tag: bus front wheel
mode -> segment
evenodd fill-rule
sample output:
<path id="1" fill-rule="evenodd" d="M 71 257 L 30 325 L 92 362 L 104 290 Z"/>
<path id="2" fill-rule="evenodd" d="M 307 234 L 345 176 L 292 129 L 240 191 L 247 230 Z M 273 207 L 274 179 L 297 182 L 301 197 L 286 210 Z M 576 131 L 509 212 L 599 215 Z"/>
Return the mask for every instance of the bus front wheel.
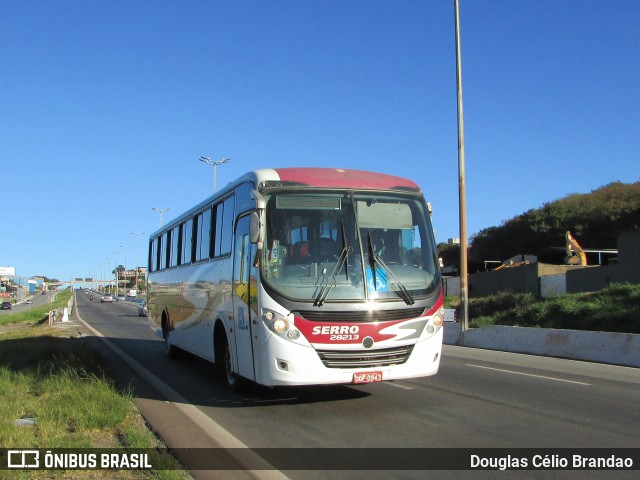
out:
<path id="1" fill-rule="evenodd" d="M 234 392 L 242 392 L 243 382 L 241 377 L 233 371 L 233 367 L 232 363 L 231 352 L 228 342 L 225 342 L 224 355 L 224 375 L 226 382 L 227 386 Z"/>
<path id="2" fill-rule="evenodd" d="M 163 328 L 162 326 L 163 335 L 165 346 L 165 352 L 168 358 L 172 360 L 176 359 L 178 356 L 178 349 L 173 343 L 172 337 L 171 330 L 166 319 L 163 322 Z"/>

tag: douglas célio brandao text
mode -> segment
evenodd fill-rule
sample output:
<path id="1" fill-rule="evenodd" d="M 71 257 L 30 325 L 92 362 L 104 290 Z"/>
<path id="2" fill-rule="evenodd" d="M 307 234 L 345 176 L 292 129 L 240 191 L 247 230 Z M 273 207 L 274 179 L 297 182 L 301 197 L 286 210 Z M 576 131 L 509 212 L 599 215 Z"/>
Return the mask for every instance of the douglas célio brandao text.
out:
<path id="1" fill-rule="evenodd" d="M 470 469 L 506 470 L 517 469 L 583 469 L 587 470 L 592 469 L 596 470 L 611 469 L 634 469 L 634 462 L 633 458 L 611 455 L 599 457 L 595 456 L 586 456 L 579 454 L 570 454 L 566 455 L 552 454 L 539 454 L 527 456 L 508 455 L 502 456 L 484 456 L 473 454 L 470 457 Z"/>

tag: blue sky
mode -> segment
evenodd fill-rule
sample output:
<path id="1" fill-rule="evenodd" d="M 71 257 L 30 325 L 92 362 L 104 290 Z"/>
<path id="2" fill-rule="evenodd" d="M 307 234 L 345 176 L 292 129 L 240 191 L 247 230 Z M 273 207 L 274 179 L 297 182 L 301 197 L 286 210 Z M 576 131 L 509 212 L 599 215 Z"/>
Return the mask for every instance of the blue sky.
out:
<path id="1" fill-rule="evenodd" d="M 140 265 L 145 265 L 148 234 L 158 228 L 160 218 L 151 208 L 169 208 L 165 221 L 211 194 L 213 170 L 197 160 L 199 156 L 232 159 L 218 169 L 218 187 L 254 168 L 317 166 L 367 169 L 409 177 L 420 185 L 434 208 L 434 225 L 439 242 L 458 235 L 458 177 L 453 0 L 105 1 L 0 1 L 0 182 L 3 202 L 0 241 L 0 266 L 15 266 L 19 275 L 45 275 L 62 279 L 95 276 L 118 261 L 135 267 L 136 233 L 140 235 Z M 469 235 L 571 193 L 585 193 L 614 181 L 639 181 L 640 123 L 640 3 L 634 0 L 560 1 L 460 0 L 463 72 L 468 230 Z"/>

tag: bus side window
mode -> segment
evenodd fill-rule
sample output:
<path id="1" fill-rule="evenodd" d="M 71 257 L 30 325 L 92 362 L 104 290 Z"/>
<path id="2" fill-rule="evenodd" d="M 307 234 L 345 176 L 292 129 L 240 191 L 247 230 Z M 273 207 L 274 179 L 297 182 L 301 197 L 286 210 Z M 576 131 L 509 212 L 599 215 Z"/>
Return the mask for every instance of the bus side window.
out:
<path id="1" fill-rule="evenodd" d="M 211 208 L 207 208 L 207 209 L 198 214 L 195 218 L 196 221 L 195 236 L 194 242 L 195 246 L 195 259 L 196 261 L 209 259 L 211 236 Z"/>
<path id="2" fill-rule="evenodd" d="M 191 263 L 192 259 L 192 243 L 193 225 L 193 221 L 194 220 L 190 219 L 181 225 L 181 235 L 182 239 L 181 246 L 181 260 L 180 262 L 182 265 Z"/>
<path id="3" fill-rule="evenodd" d="M 221 236 L 223 221 L 223 214 L 224 204 L 225 203 L 221 202 L 214 206 L 215 216 L 215 224 L 214 247 L 214 257 L 217 257 L 221 255 L 221 248 L 222 234 Z"/>
<path id="4" fill-rule="evenodd" d="M 200 245 L 200 259 L 208 259 L 210 256 L 211 247 L 212 227 L 212 210 L 210 206 L 203 213 L 202 238 Z"/>
<path id="5" fill-rule="evenodd" d="M 167 268 L 167 248 L 169 232 L 164 232 L 160 238 L 159 250 L 158 255 L 159 253 L 159 270 L 163 270 Z"/>
<path id="6" fill-rule="evenodd" d="M 149 259 L 149 267 L 150 271 L 156 271 L 157 269 L 157 262 L 158 242 L 158 238 L 154 238 L 151 242 L 151 245 Z"/>
<path id="7" fill-rule="evenodd" d="M 220 244 L 220 255 L 230 254 L 232 247 L 233 230 L 234 208 L 234 197 L 232 196 L 224 199 L 224 211 L 223 213 L 224 217 L 222 223 L 222 231 L 218 232 L 222 238 Z"/>
<path id="8" fill-rule="evenodd" d="M 214 206 L 215 214 L 215 245 L 213 255 L 216 257 L 222 256 L 230 253 L 232 245 L 233 235 L 234 201 L 234 197 L 230 196 L 223 201 Z"/>
<path id="9" fill-rule="evenodd" d="M 179 227 L 177 226 L 171 230 L 171 242 L 169 250 L 169 258 L 168 267 L 174 267 L 178 265 L 178 257 L 180 237 L 179 232 Z"/>

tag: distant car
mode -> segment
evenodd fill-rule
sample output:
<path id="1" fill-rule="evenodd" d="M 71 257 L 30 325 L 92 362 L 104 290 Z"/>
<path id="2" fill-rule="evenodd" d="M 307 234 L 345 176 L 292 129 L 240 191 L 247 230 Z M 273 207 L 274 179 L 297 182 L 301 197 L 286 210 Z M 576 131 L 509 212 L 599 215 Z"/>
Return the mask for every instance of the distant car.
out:
<path id="1" fill-rule="evenodd" d="M 116 299 L 116 301 L 125 301 L 125 296 L 123 295 L 118 295 Z"/>
<path id="2" fill-rule="evenodd" d="M 0 304 L 0 310 L 10 310 L 12 309 L 12 305 L 10 302 L 6 301 Z"/>
<path id="3" fill-rule="evenodd" d="M 114 299 L 113 298 L 112 294 L 105 294 L 101 296 L 101 303 L 109 302 L 113 302 Z"/>
<path id="4" fill-rule="evenodd" d="M 25 303 L 28 304 L 32 304 L 32 300 L 33 299 L 29 298 L 27 299 L 26 299 Z"/>
<path id="5" fill-rule="evenodd" d="M 148 316 L 148 310 L 147 306 L 146 301 L 144 301 L 138 305 L 138 314 L 140 317 L 144 317 Z"/>

